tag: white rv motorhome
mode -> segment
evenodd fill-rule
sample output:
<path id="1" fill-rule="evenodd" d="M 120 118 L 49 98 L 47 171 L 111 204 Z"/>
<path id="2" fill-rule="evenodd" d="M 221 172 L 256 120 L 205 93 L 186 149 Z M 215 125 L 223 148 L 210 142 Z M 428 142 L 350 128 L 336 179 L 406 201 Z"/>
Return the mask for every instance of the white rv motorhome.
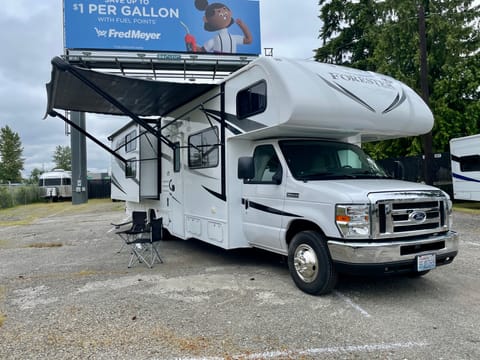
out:
<path id="1" fill-rule="evenodd" d="M 458 236 L 451 228 L 452 205 L 448 195 L 435 187 L 391 179 L 358 147 L 364 142 L 422 134 L 432 130 L 433 117 L 428 107 L 416 93 L 403 84 L 387 76 L 318 62 L 261 57 L 239 67 L 223 80 L 208 83 L 162 79 L 150 80 L 95 71 L 88 68 L 103 65 L 96 57 L 71 56 L 72 63 L 59 58 L 53 60 L 52 80 L 47 86 L 48 99 L 47 114 L 77 126 L 55 109 L 129 116 L 133 120 L 110 136 L 110 148 L 83 129 L 76 128 L 112 154 L 112 198 L 126 201 L 127 211 L 153 209 L 163 220 L 164 230 L 182 239 L 196 238 L 225 249 L 256 247 L 287 256 L 289 269 L 296 285 L 307 293 L 322 294 L 333 290 L 339 272 L 408 273 L 421 276 L 438 266 L 451 263 L 458 253 Z M 124 60 L 134 71 L 139 67 L 152 68 L 154 78 L 159 67 L 166 66 L 159 60 L 135 58 Z M 204 62 L 194 59 L 192 64 L 202 70 Z M 215 60 L 215 71 L 225 65 Z M 119 61 L 115 57 L 109 65 L 114 66 Z"/>
<path id="2" fill-rule="evenodd" d="M 417 94 L 405 85 L 387 76 L 318 62 L 268 58 L 259 58 L 231 75 L 210 90 L 159 118 L 153 126 L 163 132 L 163 142 L 134 121 L 110 135 L 111 145 L 127 162 L 114 158 L 112 162 L 112 198 L 126 201 L 127 210 L 154 209 L 169 233 L 182 239 L 195 238 L 226 249 L 256 247 L 287 256 L 290 271 L 296 285 L 305 292 L 316 294 L 328 293 L 334 287 L 338 272 L 367 272 L 424 274 L 437 266 L 450 263 L 457 254 L 458 236 L 451 228 L 451 202 L 447 194 L 435 187 L 391 179 L 357 146 L 364 142 L 422 134 L 430 131 L 434 119 L 427 106 Z M 167 145 L 175 144 L 173 152 Z"/>
<path id="3" fill-rule="evenodd" d="M 38 184 L 41 191 L 41 197 L 55 201 L 60 200 L 66 199 L 70 199 L 72 196 L 71 172 L 60 169 L 53 169 L 52 171 L 44 173 L 40 175 Z"/>
<path id="4" fill-rule="evenodd" d="M 459 200 L 465 200 L 480 201 L 480 134 L 475 135 L 451 139 L 450 144 L 452 179 L 454 199 Z"/>

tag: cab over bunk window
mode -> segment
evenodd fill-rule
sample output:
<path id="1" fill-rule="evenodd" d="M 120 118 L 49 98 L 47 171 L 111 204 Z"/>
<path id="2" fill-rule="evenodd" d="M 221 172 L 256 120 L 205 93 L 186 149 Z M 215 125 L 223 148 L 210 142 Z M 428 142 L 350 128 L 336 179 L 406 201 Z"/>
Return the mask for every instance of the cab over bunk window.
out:
<path id="1" fill-rule="evenodd" d="M 190 168 L 209 168 L 218 166 L 219 162 L 219 156 L 218 131 L 217 127 L 212 127 L 190 136 L 188 144 L 188 164 Z"/>
<path id="2" fill-rule="evenodd" d="M 239 119 L 243 119 L 253 115 L 261 113 L 265 111 L 267 103 L 267 89 L 265 81 L 261 81 L 247 88 L 240 91 L 237 95 L 236 101 L 237 111 L 237 116 Z"/>

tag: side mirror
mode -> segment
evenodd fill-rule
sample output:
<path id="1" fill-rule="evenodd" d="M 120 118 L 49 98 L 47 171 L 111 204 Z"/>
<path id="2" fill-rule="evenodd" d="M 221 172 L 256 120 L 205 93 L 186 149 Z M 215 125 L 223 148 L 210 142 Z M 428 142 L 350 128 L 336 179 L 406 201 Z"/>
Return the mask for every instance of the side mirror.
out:
<path id="1" fill-rule="evenodd" d="M 237 177 L 240 179 L 246 180 L 254 178 L 255 174 L 255 171 L 253 157 L 240 157 L 238 160 Z"/>

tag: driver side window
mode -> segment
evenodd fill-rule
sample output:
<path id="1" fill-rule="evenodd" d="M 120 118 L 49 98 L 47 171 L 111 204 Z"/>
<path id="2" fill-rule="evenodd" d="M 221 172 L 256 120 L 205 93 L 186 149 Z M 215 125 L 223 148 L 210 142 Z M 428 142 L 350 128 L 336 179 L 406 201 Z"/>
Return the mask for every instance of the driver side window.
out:
<path id="1" fill-rule="evenodd" d="M 255 175 L 253 179 L 250 179 L 249 183 L 257 183 L 274 184 L 278 184 L 278 179 L 281 179 L 282 168 L 278 157 L 272 145 L 261 145 L 255 149 L 253 157 L 254 159 Z"/>

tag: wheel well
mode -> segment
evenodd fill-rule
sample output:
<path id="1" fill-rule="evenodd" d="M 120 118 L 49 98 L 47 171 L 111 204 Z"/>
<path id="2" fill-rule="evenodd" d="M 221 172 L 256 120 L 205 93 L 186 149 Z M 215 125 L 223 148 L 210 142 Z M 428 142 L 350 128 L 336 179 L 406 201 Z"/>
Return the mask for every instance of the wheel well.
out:
<path id="1" fill-rule="evenodd" d="M 286 242 L 288 246 L 291 242 L 293 237 L 298 233 L 302 231 L 313 230 L 311 231 L 316 231 L 323 235 L 325 235 L 324 234 L 320 227 L 316 224 L 308 220 L 304 220 L 298 219 L 300 220 L 294 220 L 290 225 L 286 233 Z"/>

